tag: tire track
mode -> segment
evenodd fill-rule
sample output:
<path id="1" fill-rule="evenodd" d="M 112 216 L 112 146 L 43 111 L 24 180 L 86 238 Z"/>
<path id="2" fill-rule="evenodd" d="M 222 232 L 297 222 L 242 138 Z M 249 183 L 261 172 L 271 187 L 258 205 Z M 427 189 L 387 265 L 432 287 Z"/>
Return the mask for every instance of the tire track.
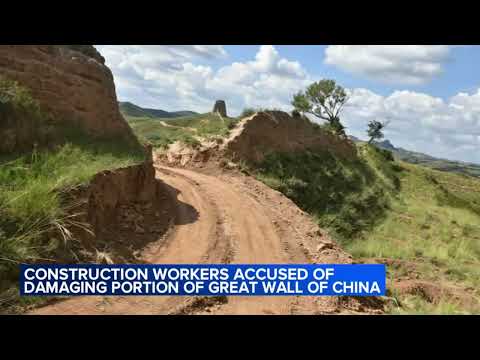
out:
<path id="1" fill-rule="evenodd" d="M 144 250 L 142 254 L 143 259 L 149 263 L 235 263 L 239 264 L 268 263 L 311 263 L 308 253 L 304 247 L 304 241 L 314 241 L 305 234 L 305 228 L 315 225 L 298 213 L 302 212 L 292 203 L 287 202 L 283 196 L 251 179 L 247 181 L 232 177 L 218 177 L 189 170 L 156 165 L 157 175 L 168 187 L 169 198 L 175 203 L 175 226 L 166 239 L 160 239 Z M 337 301 L 333 299 L 321 299 L 313 297 L 282 296 L 264 297 L 254 296 L 218 297 L 131 296 L 133 297 L 83 297 L 70 299 L 43 307 L 31 312 L 35 314 L 249 314 L 280 314 L 334 312 L 338 310 Z M 258 196 L 253 187 L 258 187 L 263 195 Z M 296 228 L 295 224 L 302 224 L 302 231 Z M 309 249 L 315 244 L 309 242 Z"/>
<path id="2" fill-rule="evenodd" d="M 157 174 L 169 187 L 169 193 L 171 200 L 177 204 L 175 212 L 175 228 L 167 239 L 160 239 L 142 253 L 142 258 L 148 263 L 202 263 L 207 262 L 220 263 L 229 258 L 231 251 L 229 243 L 225 244 L 227 240 L 223 234 L 223 223 L 216 205 L 201 192 L 198 185 L 193 180 L 172 172 L 167 171 Z M 185 297 L 163 296 L 131 296 L 115 297 L 86 296 L 72 298 L 34 310 L 30 314 L 88 314 L 93 315 L 116 314 L 166 314 L 184 303 L 188 303 L 192 300 Z M 198 214 L 198 218 L 192 213 L 195 209 Z"/>

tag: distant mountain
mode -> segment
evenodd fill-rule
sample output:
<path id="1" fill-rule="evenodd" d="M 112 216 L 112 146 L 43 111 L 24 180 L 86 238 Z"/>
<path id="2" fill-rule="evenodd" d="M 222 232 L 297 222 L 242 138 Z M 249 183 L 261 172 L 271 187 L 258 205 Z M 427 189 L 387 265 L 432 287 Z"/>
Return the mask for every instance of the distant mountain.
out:
<path id="1" fill-rule="evenodd" d="M 170 112 L 162 110 L 157 109 L 143 108 L 130 102 L 119 102 L 119 107 L 121 112 L 124 116 L 137 117 L 160 118 L 174 118 L 195 115 L 199 114 L 192 111 L 182 111 Z"/>
<path id="2" fill-rule="evenodd" d="M 394 157 L 403 161 L 428 167 L 442 171 L 460 173 L 476 177 L 480 177 L 480 165 L 476 164 L 450 160 L 438 158 L 422 153 L 407 150 L 399 147 L 395 147 L 388 139 L 380 142 L 373 142 L 377 147 L 391 151 L 393 153 Z M 351 135 L 350 139 L 355 142 L 363 142 L 363 141 Z"/>
<path id="3" fill-rule="evenodd" d="M 385 141 L 375 143 L 377 146 L 385 149 L 393 151 L 397 149 L 393 146 L 393 144 L 388 140 L 383 140 Z"/>

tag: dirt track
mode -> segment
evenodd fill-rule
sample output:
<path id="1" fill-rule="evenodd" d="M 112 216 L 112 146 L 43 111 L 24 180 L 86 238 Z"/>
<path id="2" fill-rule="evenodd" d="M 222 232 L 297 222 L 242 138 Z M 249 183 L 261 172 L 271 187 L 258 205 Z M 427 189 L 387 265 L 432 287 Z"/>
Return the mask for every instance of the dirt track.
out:
<path id="1" fill-rule="evenodd" d="M 212 176 L 189 170 L 158 166 L 156 175 L 169 186 L 171 199 L 176 205 L 176 225 L 169 236 L 150 245 L 143 251 L 143 259 L 150 263 L 305 263 L 314 262 L 339 263 L 350 262 L 350 257 L 323 235 L 309 217 L 282 195 L 247 176 L 222 173 Z M 231 297 L 227 298 L 145 297 L 82 297 L 70 299 L 37 309 L 32 314 L 188 314 L 192 313 L 237 314 L 295 314 L 334 313 L 350 311 L 367 311 L 364 306 L 352 300 L 328 297 Z"/>
<path id="2" fill-rule="evenodd" d="M 169 124 L 168 123 L 164 121 L 160 121 L 161 125 L 162 125 L 166 127 L 174 128 L 178 129 L 187 130 L 194 132 L 197 132 L 197 129 L 190 127 L 176 126 Z"/>

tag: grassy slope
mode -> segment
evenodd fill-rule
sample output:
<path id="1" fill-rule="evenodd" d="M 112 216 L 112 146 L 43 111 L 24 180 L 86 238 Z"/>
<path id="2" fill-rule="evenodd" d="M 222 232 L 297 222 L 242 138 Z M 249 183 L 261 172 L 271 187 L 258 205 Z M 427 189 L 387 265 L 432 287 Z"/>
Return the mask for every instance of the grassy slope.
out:
<path id="1" fill-rule="evenodd" d="M 228 134 L 229 129 L 237 119 L 229 118 L 220 119 L 218 115 L 211 113 L 202 114 L 183 117 L 173 119 L 165 118 L 127 117 L 127 120 L 137 136 L 144 141 L 150 141 L 155 147 L 164 148 L 176 141 L 180 141 L 185 143 L 194 145 L 198 143 L 197 137 L 206 138 L 220 136 L 224 136 Z M 171 125 L 167 127 L 162 124 L 162 120 Z"/>
<path id="2" fill-rule="evenodd" d="M 141 148 L 133 148 L 114 139 L 101 139 L 93 140 L 77 129 L 68 128 L 60 130 L 65 143 L 49 150 L 41 150 L 20 154 L 0 154 L 0 308 L 11 296 L 15 297 L 16 291 L 14 286 L 17 278 L 18 264 L 22 262 L 32 262 L 49 259 L 60 248 L 65 248 L 68 237 L 68 228 L 76 223 L 72 216 L 71 205 L 62 202 L 62 194 L 70 188 L 86 182 L 99 171 L 130 165 L 143 160 L 144 155 Z M 25 90 L 10 82 L 1 81 L 0 96 L 3 104 L 9 104 L 8 109 L 24 116 L 29 123 L 33 121 L 41 128 L 46 117 L 38 112 L 38 105 Z"/>
<path id="3" fill-rule="evenodd" d="M 404 161 L 421 164 L 421 165 L 429 167 L 433 169 L 439 170 L 447 172 L 453 172 L 478 177 L 480 178 L 480 165 L 472 164 L 467 164 L 454 161 L 442 160 L 427 161 L 423 161 L 416 159 L 404 159 Z"/>
<path id="4" fill-rule="evenodd" d="M 119 102 L 119 108 L 122 113 L 125 117 L 137 117 L 160 118 L 175 118 L 185 116 L 192 116 L 197 113 L 190 111 L 182 111 L 170 112 L 162 110 L 156 109 L 143 108 L 129 102 Z"/>
<path id="5" fill-rule="evenodd" d="M 352 160 L 339 158 L 329 152 L 307 152 L 276 154 L 269 155 L 263 163 L 254 171 L 257 177 L 271 187 L 284 193 L 316 218 L 323 227 L 329 228 L 331 233 L 338 239 L 345 243 L 367 229 L 372 227 L 383 218 L 389 207 L 390 194 L 396 191 L 399 185 L 396 174 L 399 169 L 395 163 L 384 158 L 383 152 L 371 147 L 363 147 L 359 158 Z"/>
<path id="6" fill-rule="evenodd" d="M 423 167 L 402 163 L 404 170 L 401 174 L 401 192 L 392 198 L 391 207 L 384 220 L 375 228 L 349 244 L 347 248 L 356 258 L 385 258 L 401 259 L 415 263 L 421 279 L 445 286 L 459 285 L 463 288 L 478 289 L 474 296 L 480 299 L 480 219 L 480 182 L 474 178 L 432 170 Z M 480 303 L 465 308 L 448 297 L 443 298 L 438 305 L 429 304 L 417 296 L 409 296 L 401 299 L 407 307 L 401 311 L 424 313 L 426 312 L 439 313 L 471 312 L 480 313 Z M 400 265 L 390 271 L 391 280 L 402 277 L 407 271 L 407 266 Z"/>
<path id="7" fill-rule="evenodd" d="M 388 150 L 392 151 L 397 159 L 410 163 L 422 165 L 433 169 L 448 172 L 453 172 L 478 177 L 480 177 L 480 165 L 475 164 L 443 159 L 439 159 L 422 153 L 410 151 L 400 148 L 388 148 Z M 384 148 L 384 142 L 380 142 L 377 146 Z"/>
<path id="8" fill-rule="evenodd" d="M 421 279 L 442 285 L 478 289 L 474 296 L 479 297 L 480 281 L 480 181 L 470 177 L 447 173 L 388 159 L 388 154 L 371 146 L 359 145 L 360 161 L 349 161 L 338 159 L 328 153 L 307 153 L 272 155 L 254 172 L 258 178 L 270 186 L 284 193 L 316 218 L 321 226 L 328 228 L 330 232 L 356 259 L 369 261 L 373 258 L 388 258 L 405 260 L 405 264 L 413 263 L 420 274 Z M 435 305 L 418 296 L 403 296 L 401 300 L 402 308 L 391 307 L 392 312 L 431 313 L 480 312 L 479 303 L 466 307 L 459 306 L 453 298 L 444 297 Z M 389 277 L 392 281 L 403 275 L 408 275 L 409 268 L 401 262 L 399 266 L 389 267 Z"/>

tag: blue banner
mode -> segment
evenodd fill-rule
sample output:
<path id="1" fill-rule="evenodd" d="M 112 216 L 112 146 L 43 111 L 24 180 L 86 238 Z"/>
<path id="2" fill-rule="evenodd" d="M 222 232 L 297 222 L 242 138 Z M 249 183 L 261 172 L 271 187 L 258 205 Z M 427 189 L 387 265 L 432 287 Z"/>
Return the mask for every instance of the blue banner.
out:
<path id="1" fill-rule="evenodd" d="M 41 265 L 25 265 L 20 265 L 20 292 L 22 296 L 57 296 L 106 295 L 126 296 L 130 295 L 147 296 L 294 296 L 384 296 L 386 289 L 386 267 L 382 264 L 220 264 L 130 264 L 108 265 L 88 264 L 66 265 L 55 264 Z"/>

